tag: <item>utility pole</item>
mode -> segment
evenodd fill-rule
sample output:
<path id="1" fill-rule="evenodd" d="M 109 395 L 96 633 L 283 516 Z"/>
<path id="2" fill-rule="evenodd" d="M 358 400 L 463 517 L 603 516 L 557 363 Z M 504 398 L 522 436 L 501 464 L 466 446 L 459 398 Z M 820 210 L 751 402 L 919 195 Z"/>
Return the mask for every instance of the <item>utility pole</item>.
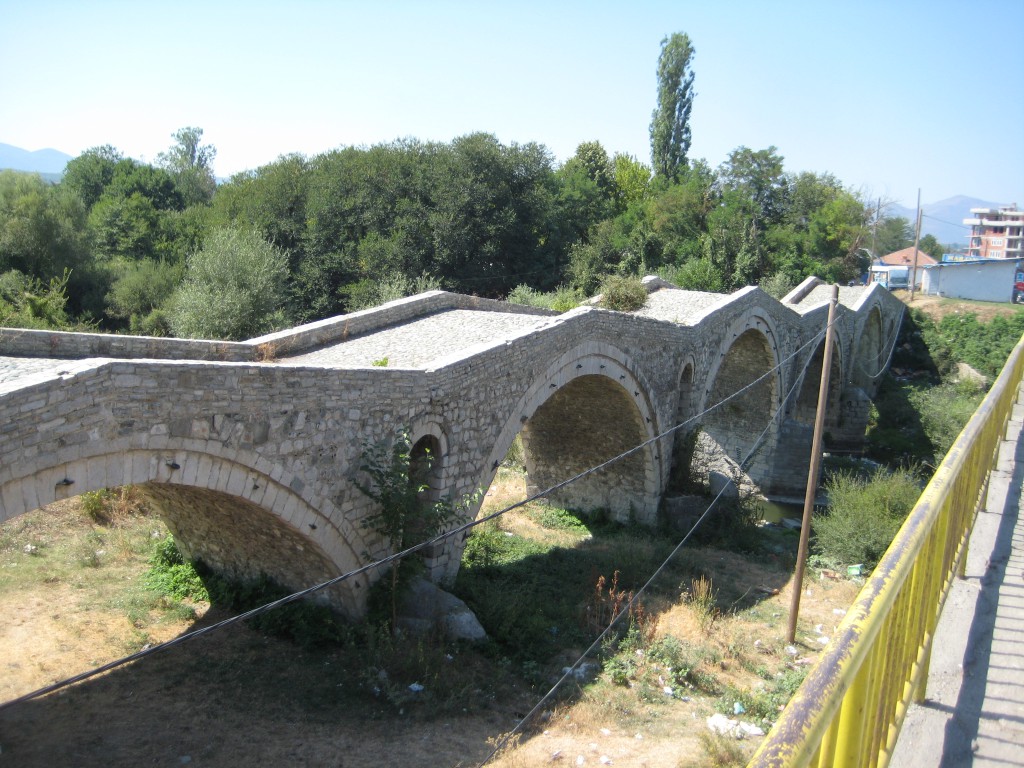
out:
<path id="1" fill-rule="evenodd" d="M 921 191 L 919 187 L 917 199 L 917 211 L 913 263 L 913 267 L 911 272 L 910 289 L 910 303 L 912 304 L 914 300 L 918 259 L 918 251 L 920 238 L 922 214 L 920 201 L 921 197 Z"/>
<path id="2" fill-rule="evenodd" d="M 830 376 L 833 349 L 834 323 L 838 301 L 839 287 L 836 283 L 832 288 L 832 294 L 829 307 L 822 367 L 812 442 L 811 453 L 796 566 L 796 571 L 793 578 L 792 595 L 788 631 L 788 642 L 793 643 L 795 638 L 809 538 L 814 501 L 816 494 L 822 454 L 821 447 Z"/>

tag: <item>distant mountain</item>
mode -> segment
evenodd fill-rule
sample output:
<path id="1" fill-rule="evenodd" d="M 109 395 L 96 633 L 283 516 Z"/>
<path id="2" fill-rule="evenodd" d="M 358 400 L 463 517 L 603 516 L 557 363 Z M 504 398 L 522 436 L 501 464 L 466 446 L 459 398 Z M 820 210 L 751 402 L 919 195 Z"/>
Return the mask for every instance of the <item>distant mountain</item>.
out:
<path id="1" fill-rule="evenodd" d="M 966 246 L 970 228 L 962 224 L 963 219 L 970 217 L 970 208 L 995 208 L 1009 203 L 999 203 L 966 196 L 958 195 L 938 202 L 922 204 L 922 235 L 931 234 L 942 244 L 951 244 L 959 246 Z M 891 217 L 904 217 L 913 225 L 916 215 L 916 209 L 893 205 L 885 213 Z"/>
<path id="2" fill-rule="evenodd" d="M 73 159 L 72 156 L 54 149 L 45 149 L 34 151 L 25 150 L 8 144 L 0 143 L 0 169 L 6 169 L 41 173 L 46 174 L 61 174 L 69 160 Z"/>

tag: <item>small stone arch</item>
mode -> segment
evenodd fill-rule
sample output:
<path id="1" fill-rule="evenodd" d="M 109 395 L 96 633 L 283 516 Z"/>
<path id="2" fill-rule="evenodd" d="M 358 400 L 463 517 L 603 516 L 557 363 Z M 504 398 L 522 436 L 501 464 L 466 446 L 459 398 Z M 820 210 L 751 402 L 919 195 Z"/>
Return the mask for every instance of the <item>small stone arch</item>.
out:
<path id="1" fill-rule="evenodd" d="M 693 383 L 695 364 L 692 354 L 686 360 L 680 371 L 677 388 L 677 402 L 673 425 L 675 429 L 671 439 L 672 449 L 671 470 L 669 480 L 669 487 L 675 490 L 683 490 L 688 484 L 693 451 L 691 439 L 698 425 L 696 421 L 690 421 L 695 414 Z"/>

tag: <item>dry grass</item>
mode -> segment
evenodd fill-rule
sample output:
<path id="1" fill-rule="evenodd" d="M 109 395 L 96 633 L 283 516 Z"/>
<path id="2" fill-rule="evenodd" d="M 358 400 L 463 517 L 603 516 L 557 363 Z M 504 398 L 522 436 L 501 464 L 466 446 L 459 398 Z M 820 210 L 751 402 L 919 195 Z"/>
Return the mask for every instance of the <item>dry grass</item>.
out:
<path id="1" fill-rule="evenodd" d="M 4 740 L 4 752 L 19 750 L 25 765 L 46 765 L 77 760 L 83 765 L 173 762 L 185 754 L 218 765 L 276 764 L 321 765 L 345 753 L 345 765 L 370 765 L 376 755 L 404 765 L 454 766 L 476 764 L 545 690 L 503 689 L 490 706 L 422 723 L 381 711 L 368 713 L 331 698 L 337 660 L 309 656 L 243 628 L 152 660 L 7 714 L 6 733 L 25 735 Z M 598 766 L 605 757 L 614 765 L 674 768 L 742 764 L 755 746 L 754 740 L 737 741 L 710 736 L 705 719 L 720 709 L 732 710 L 734 690 L 757 699 L 782 677 L 804 669 L 817 656 L 858 589 L 849 581 L 808 580 L 796 644 L 790 653 L 784 638 L 790 594 L 789 573 L 767 556 L 752 558 L 711 548 L 681 552 L 686 576 L 644 605 L 654 624 L 632 671 L 620 685 L 605 671 L 596 680 L 578 684 L 492 764 L 506 768 L 550 764 Z M 133 586 L 146 565 L 139 548 L 161 526 L 155 518 L 126 517 L 111 525 L 96 525 L 71 502 L 17 518 L 0 527 L 0 611 L 9 618 L 0 626 L 0 658 L 4 658 L 0 699 L 6 699 L 195 626 L 195 621 L 162 621 L 159 606 L 132 604 Z M 571 548 L 590 537 L 575 530 L 552 529 L 537 522 L 538 509 L 521 509 L 501 519 L 502 531 Z M 503 470 L 486 497 L 491 509 L 507 505 L 524 495 L 523 476 Z M 691 666 L 685 680 L 649 650 L 673 642 Z M 105 733 L 102 750 L 82 754 L 104 722 L 118 721 L 117 734 Z M 685 598 L 703 578 L 714 603 L 699 608 Z M 307 711 L 297 696 L 326 679 L 321 696 Z M 216 744 L 202 736 L 213 719 L 218 722 Z M 495 665 L 482 679 L 501 674 Z"/>
<path id="2" fill-rule="evenodd" d="M 892 293 L 911 308 L 921 310 L 933 320 L 939 323 L 945 315 L 969 313 L 975 314 L 980 322 L 985 323 L 998 316 L 1011 316 L 1020 311 L 1020 306 L 1008 303 L 1000 303 L 944 298 L 917 293 L 911 303 L 909 291 L 898 290 Z"/>
<path id="3" fill-rule="evenodd" d="M 687 550 L 681 555 L 693 576 L 679 585 L 677 600 L 649 599 L 645 607 L 656 623 L 651 640 L 625 660 L 631 671 L 624 685 L 615 683 L 607 665 L 598 679 L 578 689 L 573 701 L 551 708 L 539 725 L 493 763 L 501 768 L 513 768 L 551 763 L 593 765 L 608 760 L 616 766 L 692 767 L 744 765 L 759 740 L 716 736 L 707 728 L 706 719 L 719 710 L 768 730 L 771 723 L 752 714 L 732 715 L 736 696 L 763 709 L 773 707 L 779 696 L 777 689 L 790 680 L 799 679 L 826 644 L 860 587 L 852 582 L 816 578 L 812 572 L 804 586 L 797 642 L 790 647 L 785 638 L 792 585 L 789 573 L 770 557 L 751 557 L 710 548 Z M 676 648 L 689 666 L 688 681 L 680 685 L 676 671 L 654 658 L 659 644 Z M 510 472 L 498 480 L 489 495 L 503 504 L 515 499 L 520 480 Z M 533 527 L 526 520 L 502 521 L 503 528 L 529 537 Z"/>

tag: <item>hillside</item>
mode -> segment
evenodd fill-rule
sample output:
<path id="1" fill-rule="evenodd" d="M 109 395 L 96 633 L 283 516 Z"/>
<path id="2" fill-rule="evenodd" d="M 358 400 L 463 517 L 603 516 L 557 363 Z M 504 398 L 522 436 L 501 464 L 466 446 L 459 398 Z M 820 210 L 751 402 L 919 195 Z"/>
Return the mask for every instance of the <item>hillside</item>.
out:
<path id="1" fill-rule="evenodd" d="M 33 172 L 44 174 L 62 174 L 65 166 L 69 160 L 73 159 L 71 155 L 50 148 L 32 151 L 6 144 L 0 142 L 0 169 L 6 169 Z"/>
<path id="2" fill-rule="evenodd" d="M 1007 202 L 993 202 L 963 195 L 959 195 L 935 202 L 922 204 L 922 236 L 931 234 L 941 243 L 965 246 L 970 229 L 962 223 L 963 219 L 969 216 L 971 208 L 984 207 L 997 207 L 1008 204 Z M 916 216 L 916 210 L 893 204 L 886 211 L 886 215 L 893 217 L 902 217 L 913 223 Z"/>

